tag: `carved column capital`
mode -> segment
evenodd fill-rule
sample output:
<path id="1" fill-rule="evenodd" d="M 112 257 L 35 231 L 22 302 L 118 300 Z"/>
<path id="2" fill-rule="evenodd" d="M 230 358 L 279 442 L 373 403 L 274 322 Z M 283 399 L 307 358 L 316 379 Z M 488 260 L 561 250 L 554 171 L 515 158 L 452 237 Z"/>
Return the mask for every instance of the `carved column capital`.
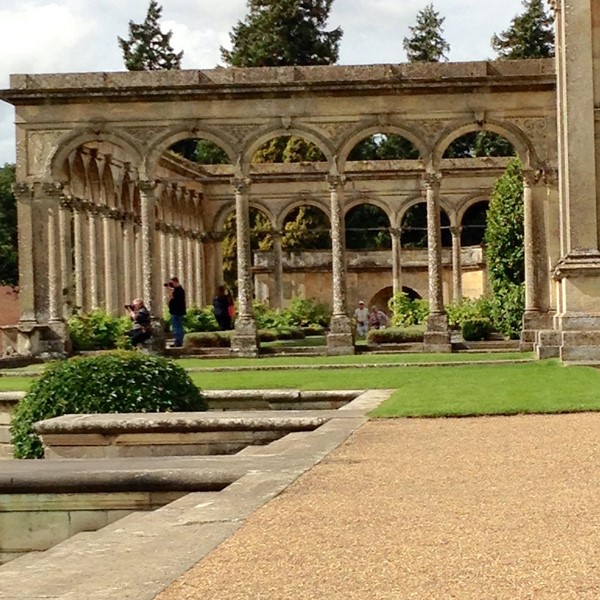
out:
<path id="1" fill-rule="evenodd" d="M 462 231 L 463 228 L 460 226 L 452 226 L 449 228 L 453 237 L 458 237 L 461 235 Z"/>
<path id="2" fill-rule="evenodd" d="M 422 179 L 424 185 L 426 189 L 439 189 L 442 179 L 442 174 L 438 172 L 430 172 L 423 174 Z"/>
<path id="3" fill-rule="evenodd" d="M 153 193 L 157 187 L 157 182 L 149 180 L 138 180 L 137 184 L 141 192 L 145 194 L 153 194 Z"/>
<path id="4" fill-rule="evenodd" d="M 237 194 L 248 194 L 252 181 L 248 178 L 237 178 L 235 177 L 230 180 L 232 186 Z"/>
<path id="5" fill-rule="evenodd" d="M 391 227 L 387 230 L 389 230 L 390 235 L 394 238 L 400 239 L 402 232 L 402 228 L 397 228 Z"/>
<path id="6" fill-rule="evenodd" d="M 346 180 L 346 176 L 334 175 L 327 175 L 327 182 L 331 191 L 337 191 L 341 187 L 345 186 Z"/>

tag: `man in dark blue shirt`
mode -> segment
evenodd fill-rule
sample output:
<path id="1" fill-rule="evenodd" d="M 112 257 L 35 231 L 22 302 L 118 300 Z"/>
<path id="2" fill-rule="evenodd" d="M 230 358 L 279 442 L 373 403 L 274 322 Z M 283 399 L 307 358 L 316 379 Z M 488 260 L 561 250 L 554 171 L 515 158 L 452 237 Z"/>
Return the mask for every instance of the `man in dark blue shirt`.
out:
<path id="1" fill-rule="evenodd" d="M 181 286 L 177 277 L 172 277 L 165 285 L 169 290 L 169 301 L 168 305 L 169 309 L 172 331 L 174 335 L 174 343 L 175 347 L 182 347 L 184 338 L 183 319 L 186 313 L 186 308 L 185 289 Z"/>

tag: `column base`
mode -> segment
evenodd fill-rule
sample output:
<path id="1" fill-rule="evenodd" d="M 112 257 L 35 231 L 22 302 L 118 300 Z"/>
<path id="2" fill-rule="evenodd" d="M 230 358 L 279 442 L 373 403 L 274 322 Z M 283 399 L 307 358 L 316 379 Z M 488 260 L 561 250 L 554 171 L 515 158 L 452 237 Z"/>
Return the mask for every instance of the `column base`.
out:
<path id="1" fill-rule="evenodd" d="M 235 325 L 235 330 L 231 339 L 231 348 L 233 355 L 238 357 L 255 358 L 259 356 L 259 348 L 258 333 L 255 321 L 253 317 L 237 317 Z"/>
<path id="2" fill-rule="evenodd" d="M 9 355 L 36 357 L 47 359 L 55 359 L 64 358 L 71 352 L 71 344 L 66 321 L 54 321 L 50 323 L 39 323 L 35 321 L 21 321 L 16 325 L 0 327 L 3 342 L 4 354 Z"/>
<path id="3" fill-rule="evenodd" d="M 444 353 L 452 351 L 447 315 L 444 313 L 431 313 L 427 320 L 427 327 L 424 338 L 423 348 L 424 352 L 439 353 Z"/>
<path id="4" fill-rule="evenodd" d="M 345 315 L 336 315 L 331 318 L 329 332 L 327 336 L 327 355 L 350 355 L 355 353 L 354 340 L 354 331 L 351 318 Z"/>
<path id="5" fill-rule="evenodd" d="M 552 327 L 552 314 L 547 312 L 544 313 L 537 311 L 528 311 L 524 312 L 522 320 L 522 327 L 519 348 L 521 352 L 529 352 L 534 350 L 537 339 L 538 332 L 548 330 Z"/>
<path id="6" fill-rule="evenodd" d="M 536 338 L 535 348 L 538 358 L 559 358 L 564 362 L 571 362 L 593 364 L 600 364 L 600 313 L 563 313 L 555 316 L 554 321 L 555 329 L 540 331 Z"/>

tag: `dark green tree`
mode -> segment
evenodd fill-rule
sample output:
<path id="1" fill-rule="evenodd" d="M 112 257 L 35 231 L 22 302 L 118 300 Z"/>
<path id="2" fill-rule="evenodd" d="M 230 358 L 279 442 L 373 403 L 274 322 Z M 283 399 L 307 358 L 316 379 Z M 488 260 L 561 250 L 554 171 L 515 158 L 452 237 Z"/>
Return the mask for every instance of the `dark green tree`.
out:
<path id="1" fill-rule="evenodd" d="M 166 69 L 180 69 L 183 52 L 176 53 L 170 44 L 172 32 L 162 33 L 159 22 L 163 8 L 155 0 L 151 0 L 144 23 L 139 24 L 129 21 L 129 40 L 118 37 L 119 46 L 122 50 L 126 68 L 130 71 L 146 71 Z"/>
<path id="2" fill-rule="evenodd" d="M 404 38 L 403 46 L 406 52 L 409 62 L 440 62 L 448 60 L 447 53 L 451 50 L 449 45 L 442 35 L 443 31 L 442 26 L 445 18 L 441 17 L 438 12 L 434 10 L 433 4 L 430 4 L 417 14 L 417 22 L 415 26 L 408 27 L 412 36 Z"/>
<path id="3" fill-rule="evenodd" d="M 15 197 L 12 191 L 12 187 L 15 182 L 15 164 L 5 164 L 0 170 L 0 284 L 5 285 L 17 285 L 18 281 L 17 225 L 17 213 Z"/>
<path id="4" fill-rule="evenodd" d="M 524 12 L 514 17 L 509 28 L 498 35 L 493 36 L 491 42 L 492 47 L 497 53 L 499 59 L 529 59 L 553 57 L 555 52 L 554 34 L 552 17 L 546 11 L 543 0 L 523 0 Z"/>
<path id="5" fill-rule="evenodd" d="M 444 158 L 466 158 L 514 156 L 516 153 L 511 143 L 505 138 L 491 131 L 478 131 L 465 134 L 456 139 L 449 145 L 444 154 Z"/>
<path id="6" fill-rule="evenodd" d="M 518 337 L 521 327 L 521 323 L 524 306 L 524 225 L 523 186 L 520 160 L 516 158 L 510 162 L 504 174 L 496 181 L 490 199 L 487 217 L 487 224 L 484 238 L 488 273 L 493 295 L 492 300 L 492 318 L 497 329 L 508 337 Z"/>
<path id="7" fill-rule="evenodd" d="M 340 27 L 327 32 L 325 28 L 333 0 L 248 0 L 249 13 L 244 21 L 240 21 L 235 25 L 231 34 L 232 50 L 221 48 L 222 59 L 230 66 L 241 67 L 286 66 L 295 65 L 330 65 L 337 62 L 342 31 Z"/>
<path id="8" fill-rule="evenodd" d="M 408 139 L 396 134 L 375 134 L 361 141 L 353 148 L 347 159 L 352 161 L 373 160 L 390 160 L 401 159 L 408 160 L 420 158 L 420 154 L 417 148 Z"/>

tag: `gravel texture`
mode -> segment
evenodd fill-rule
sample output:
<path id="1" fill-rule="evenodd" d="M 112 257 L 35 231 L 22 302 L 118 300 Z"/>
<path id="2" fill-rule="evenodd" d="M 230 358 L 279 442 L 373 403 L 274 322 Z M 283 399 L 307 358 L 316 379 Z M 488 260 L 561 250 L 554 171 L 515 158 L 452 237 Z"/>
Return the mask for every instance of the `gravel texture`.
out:
<path id="1" fill-rule="evenodd" d="M 404 419 L 369 422 L 343 445 L 275 499 L 260 509 L 229 539 L 157 597 L 161 600 L 354 600 L 407 599 L 430 600 L 519 600 L 524 599 L 597 600 L 600 596 L 600 413 L 565 415 L 443 419 Z"/>

